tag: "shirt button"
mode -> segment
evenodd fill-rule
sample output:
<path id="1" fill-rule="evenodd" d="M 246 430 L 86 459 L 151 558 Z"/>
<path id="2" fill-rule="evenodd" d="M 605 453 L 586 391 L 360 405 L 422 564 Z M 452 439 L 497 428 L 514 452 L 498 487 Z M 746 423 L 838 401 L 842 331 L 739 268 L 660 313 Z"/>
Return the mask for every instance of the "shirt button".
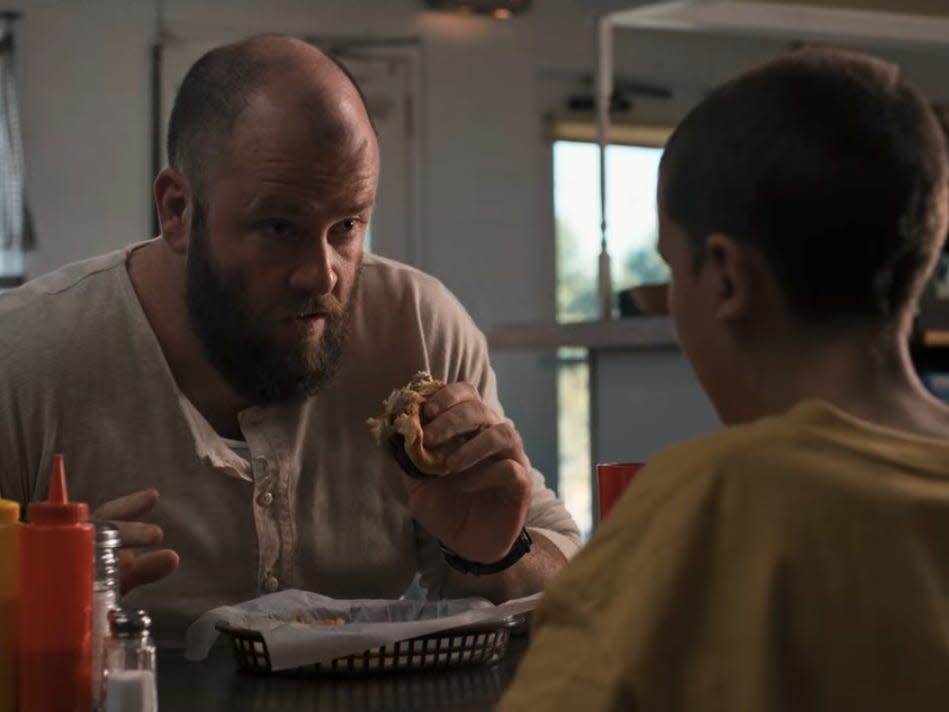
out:
<path id="1" fill-rule="evenodd" d="M 272 593 L 277 591 L 279 587 L 279 582 L 277 578 L 273 576 L 268 576 L 263 583 L 264 588 L 267 592 Z"/>
<path id="2" fill-rule="evenodd" d="M 271 492 L 268 491 L 261 494 L 258 499 L 258 502 L 261 506 L 266 507 L 270 506 L 273 502 L 274 497 Z"/>

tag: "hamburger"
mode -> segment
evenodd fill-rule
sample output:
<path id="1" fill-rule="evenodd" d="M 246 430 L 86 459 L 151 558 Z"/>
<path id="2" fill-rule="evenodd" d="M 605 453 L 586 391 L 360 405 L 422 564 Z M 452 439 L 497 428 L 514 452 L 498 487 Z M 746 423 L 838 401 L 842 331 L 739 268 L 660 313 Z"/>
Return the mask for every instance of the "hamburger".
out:
<path id="1" fill-rule="evenodd" d="M 423 443 L 423 429 L 429 420 L 423 414 L 422 407 L 427 399 L 446 386 L 445 382 L 431 377 L 429 373 L 423 371 L 415 374 L 407 385 L 393 390 L 383 403 L 383 412 L 380 416 L 368 419 L 367 423 L 379 443 L 390 448 L 404 470 L 411 476 L 445 476 L 451 471 L 446 464 L 446 457 L 468 438 L 460 436 L 436 448 L 426 448 Z"/>

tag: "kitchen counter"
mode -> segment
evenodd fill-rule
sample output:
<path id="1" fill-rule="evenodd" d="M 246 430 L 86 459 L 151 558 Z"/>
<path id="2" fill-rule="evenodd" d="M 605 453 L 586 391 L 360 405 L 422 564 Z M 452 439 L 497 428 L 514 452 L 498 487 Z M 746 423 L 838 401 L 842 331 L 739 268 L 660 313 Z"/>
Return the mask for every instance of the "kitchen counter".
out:
<path id="1" fill-rule="evenodd" d="M 633 317 L 604 321 L 596 321 L 565 323 L 547 322 L 534 322 L 498 324 L 485 330 L 490 349 L 555 349 L 561 347 L 581 347 L 600 350 L 607 349 L 677 349 L 678 345 L 671 318 L 666 317 Z"/>

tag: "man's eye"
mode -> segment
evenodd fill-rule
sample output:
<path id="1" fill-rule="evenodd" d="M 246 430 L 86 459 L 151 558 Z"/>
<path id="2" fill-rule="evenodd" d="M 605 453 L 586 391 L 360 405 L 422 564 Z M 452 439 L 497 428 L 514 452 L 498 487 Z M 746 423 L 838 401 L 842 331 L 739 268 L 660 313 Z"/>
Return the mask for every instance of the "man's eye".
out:
<path id="1" fill-rule="evenodd" d="M 345 235 L 349 235 L 358 231 L 362 221 L 356 218 L 352 218 L 341 221 L 335 225 L 334 229 L 337 234 Z"/>
<path id="2" fill-rule="evenodd" d="M 271 237 L 283 240 L 288 239 L 292 239 L 298 236 L 299 231 L 293 223 L 287 221 L 274 219 L 263 223 L 263 229 L 266 234 Z"/>

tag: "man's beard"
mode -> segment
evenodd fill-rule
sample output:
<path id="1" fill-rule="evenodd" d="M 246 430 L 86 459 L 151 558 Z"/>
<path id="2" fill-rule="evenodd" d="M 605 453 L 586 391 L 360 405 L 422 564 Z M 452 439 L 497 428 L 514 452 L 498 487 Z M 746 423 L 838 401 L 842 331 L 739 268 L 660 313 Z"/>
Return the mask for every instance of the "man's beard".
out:
<path id="1" fill-rule="evenodd" d="M 267 328 L 277 323 L 251 317 L 242 276 L 224 272 L 211 263 L 203 206 L 196 205 L 192 225 L 187 265 L 186 301 L 191 323 L 212 365 L 238 394 L 255 404 L 270 403 L 314 395 L 330 381 L 338 369 L 352 318 L 361 270 L 357 272 L 348 302 L 344 305 L 333 295 L 301 294 L 296 301 L 291 299 L 275 317 L 317 312 L 324 315 L 324 329 L 316 344 L 306 339 L 287 347 L 278 347 L 267 335 Z"/>

